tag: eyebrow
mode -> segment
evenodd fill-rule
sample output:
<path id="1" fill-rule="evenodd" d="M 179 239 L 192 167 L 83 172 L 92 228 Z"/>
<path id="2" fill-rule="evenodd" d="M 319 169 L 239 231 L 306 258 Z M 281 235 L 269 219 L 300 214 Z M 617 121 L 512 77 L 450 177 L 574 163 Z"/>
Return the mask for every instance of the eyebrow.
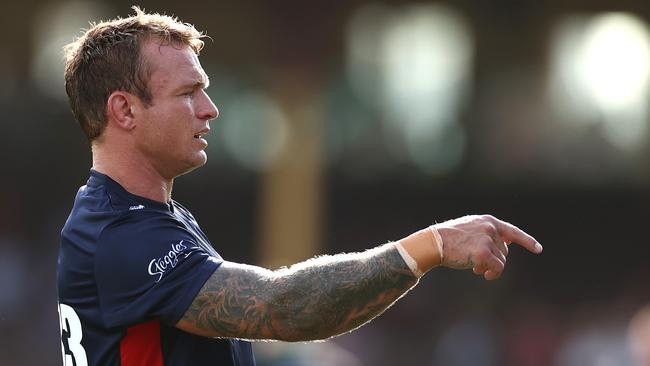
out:
<path id="1" fill-rule="evenodd" d="M 208 75 L 204 72 L 201 73 L 201 78 L 197 81 L 196 86 L 200 86 L 204 89 L 208 88 L 210 84 L 210 81 Z"/>

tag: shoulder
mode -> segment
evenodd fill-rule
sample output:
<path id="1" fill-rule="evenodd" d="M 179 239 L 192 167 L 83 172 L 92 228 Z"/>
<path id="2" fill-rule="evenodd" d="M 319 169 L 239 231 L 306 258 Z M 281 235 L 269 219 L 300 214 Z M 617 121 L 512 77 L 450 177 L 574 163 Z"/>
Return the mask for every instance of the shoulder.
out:
<path id="1" fill-rule="evenodd" d="M 170 212 L 155 208 L 150 208 L 138 205 L 118 210 L 113 211 L 118 214 L 114 220 L 110 224 L 106 226 L 105 230 L 116 230 L 128 228 L 130 230 L 135 230 L 136 232 L 152 230 L 152 229 L 178 227 L 181 222 Z"/>
<path id="2" fill-rule="evenodd" d="M 123 273 L 117 273 L 117 277 L 130 276 L 134 270 L 142 276 L 144 281 L 152 275 L 157 283 L 166 272 L 188 259 L 192 262 L 210 256 L 198 243 L 194 235 L 172 216 L 161 213 L 139 210 L 125 215 L 114 221 L 103 230 L 98 241 L 95 259 L 95 269 L 98 274 L 109 273 L 115 277 L 118 270 Z"/>
<path id="3" fill-rule="evenodd" d="M 102 229 L 98 242 L 99 247 L 109 245 L 113 247 L 153 245 L 155 243 L 172 241 L 177 238 L 182 239 L 192 239 L 193 237 L 191 233 L 187 231 L 183 224 L 171 215 L 166 214 L 162 212 L 143 210 L 136 210 L 134 211 L 123 212 Z"/>

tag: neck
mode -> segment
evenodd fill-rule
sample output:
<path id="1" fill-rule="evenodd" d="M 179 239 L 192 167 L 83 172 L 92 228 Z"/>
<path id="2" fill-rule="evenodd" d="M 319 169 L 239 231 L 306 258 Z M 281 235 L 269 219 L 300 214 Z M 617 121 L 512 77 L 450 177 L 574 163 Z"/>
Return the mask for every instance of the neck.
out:
<path id="1" fill-rule="evenodd" d="M 168 203 L 171 199 L 171 195 L 173 183 L 173 178 L 169 179 L 162 176 L 156 168 L 146 158 L 139 154 L 126 154 L 124 149 L 116 148 L 112 149 L 106 144 L 101 144 L 93 143 L 92 149 L 93 155 L 93 169 L 110 177 L 117 182 L 126 190 L 130 193 L 153 200 L 164 203 Z"/>

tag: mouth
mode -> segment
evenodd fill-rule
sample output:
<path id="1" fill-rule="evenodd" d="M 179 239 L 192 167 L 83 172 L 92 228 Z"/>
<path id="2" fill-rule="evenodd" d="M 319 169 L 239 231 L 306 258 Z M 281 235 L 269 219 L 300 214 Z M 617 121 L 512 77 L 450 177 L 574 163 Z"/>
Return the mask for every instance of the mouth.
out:
<path id="1" fill-rule="evenodd" d="M 209 128 L 204 130 L 203 130 L 197 133 L 193 136 L 196 139 L 203 139 L 203 137 L 209 133 L 210 129 Z"/>
<path id="2" fill-rule="evenodd" d="M 193 135 L 193 137 L 196 141 L 196 143 L 200 145 L 201 150 L 205 149 L 208 145 L 208 141 L 204 138 L 210 131 L 210 127 L 204 128 L 206 129 L 201 130 Z"/>

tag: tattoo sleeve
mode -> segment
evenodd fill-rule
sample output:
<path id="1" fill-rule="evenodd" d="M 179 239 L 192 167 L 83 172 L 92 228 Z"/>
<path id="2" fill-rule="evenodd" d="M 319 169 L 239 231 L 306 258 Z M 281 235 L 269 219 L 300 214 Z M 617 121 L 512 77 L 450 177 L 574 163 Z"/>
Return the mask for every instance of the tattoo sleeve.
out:
<path id="1" fill-rule="evenodd" d="M 224 262 L 206 282 L 177 326 L 181 329 L 197 334 L 216 337 L 294 341 L 304 341 L 325 339 L 353 330 L 379 315 L 417 283 L 416 278 L 393 245 L 388 244 L 364 252 L 317 257 L 290 267 L 272 271 L 258 267 L 228 262 Z"/>

